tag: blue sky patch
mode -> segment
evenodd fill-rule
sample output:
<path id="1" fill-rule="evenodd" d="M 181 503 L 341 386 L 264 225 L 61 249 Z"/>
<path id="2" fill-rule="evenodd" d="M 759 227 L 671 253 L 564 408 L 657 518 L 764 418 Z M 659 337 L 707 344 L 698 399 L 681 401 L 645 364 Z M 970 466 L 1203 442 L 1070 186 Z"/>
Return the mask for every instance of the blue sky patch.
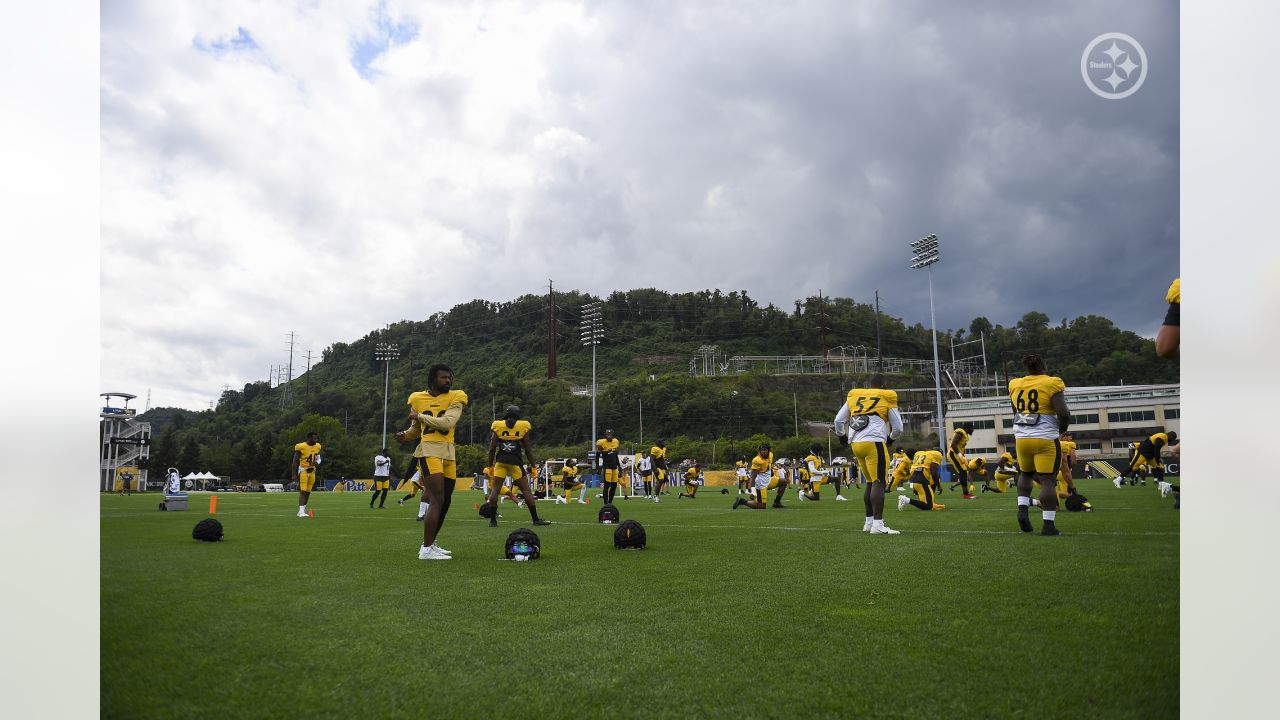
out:
<path id="1" fill-rule="evenodd" d="M 216 54 L 231 52 L 259 49 L 259 46 L 250 33 L 244 27 L 237 27 L 236 35 L 226 38 L 220 38 L 212 42 L 208 42 L 197 36 L 193 41 L 193 45 L 199 50 Z"/>
<path id="2" fill-rule="evenodd" d="M 377 57 L 394 45 L 401 45 L 411 41 L 418 36 L 418 25 L 410 20 L 397 23 L 387 15 L 385 5 L 380 3 L 377 12 L 377 26 L 374 35 L 353 39 L 352 46 L 351 64 L 362 78 L 370 80 L 377 74 L 370 66 Z"/>

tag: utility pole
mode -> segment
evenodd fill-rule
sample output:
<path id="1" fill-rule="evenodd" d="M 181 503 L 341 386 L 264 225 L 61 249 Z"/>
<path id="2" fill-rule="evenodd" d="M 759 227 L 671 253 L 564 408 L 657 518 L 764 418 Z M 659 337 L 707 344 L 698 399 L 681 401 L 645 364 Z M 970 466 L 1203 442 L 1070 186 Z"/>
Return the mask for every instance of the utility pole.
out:
<path id="1" fill-rule="evenodd" d="M 882 347 L 880 331 L 880 310 L 878 294 L 878 288 L 875 292 L 875 310 L 876 308 L 875 322 L 877 353 L 877 372 L 883 372 L 882 357 Z"/>
<path id="2" fill-rule="evenodd" d="M 555 300 L 553 287 L 553 283 L 549 279 L 548 310 L 548 366 L 547 375 L 548 379 L 555 379 L 557 371 L 556 342 L 557 332 L 557 324 Z"/>
<path id="3" fill-rule="evenodd" d="M 820 310 L 821 332 L 822 355 L 825 360 L 828 356 L 828 349 L 826 335 L 826 329 L 825 306 L 822 292 L 820 289 L 818 295 Z"/>
<path id="4" fill-rule="evenodd" d="M 795 426 L 795 436 L 799 438 L 798 419 L 798 405 L 797 396 L 795 392 L 793 392 L 793 411 Z"/>
<path id="5" fill-rule="evenodd" d="M 639 444 L 643 446 L 643 404 L 642 399 L 638 399 L 639 413 Z"/>
<path id="6" fill-rule="evenodd" d="M 282 408 L 288 405 L 291 399 L 289 385 L 292 379 L 292 364 L 295 340 L 295 331 L 290 331 L 288 337 L 289 359 L 286 376 L 283 382 L 284 388 L 281 394 L 280 403 L 280 407 Z"/>
<path id="7" fill-rule="evenodd" d="M 312 351 L 308 349 L 306 351 L 306 387 L 305 392 L 308 398 L 311 396 L 310 382 L 310 367 L 312 355 Z"/>

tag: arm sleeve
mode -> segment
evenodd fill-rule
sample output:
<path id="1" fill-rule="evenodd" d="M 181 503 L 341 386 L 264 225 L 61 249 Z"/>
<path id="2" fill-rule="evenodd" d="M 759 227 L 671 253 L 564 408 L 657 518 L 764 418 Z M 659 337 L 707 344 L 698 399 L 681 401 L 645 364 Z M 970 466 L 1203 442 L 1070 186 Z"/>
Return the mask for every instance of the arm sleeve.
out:
<path id="1" fill-rule="evenodd" d="M 421 430 L 418 422 L 412 422 L 409 428 L 404 430 L 405 440 L 411 440 L 421 438 Z"/>
<path id="2" fill-rule="evenodd" d="M 444 415 L 437 417 L 426 415 L 420 416 L 420 420 L 425 426 L 435 430 L 447 431 L 453 429 L 461 415 L 464 405 L 462 402 L 455 402 L 449 406 Z"/>
<path id="3" fill-rule="evenodd" d="M 836 434 L 842 437 L 846 435 L 846 429 L 849 418 L 848 404 L 844 403 L 835 417 L 834 422 L 834 429 Z"/>
<path id="4" fill-rule="evenodd" d="M 890 429 L 889 436 L 896 439 L 903 431 L 903 424 L 900 412 L 897 408 L 891 408 L 888 413 L 890 425 Z"/>

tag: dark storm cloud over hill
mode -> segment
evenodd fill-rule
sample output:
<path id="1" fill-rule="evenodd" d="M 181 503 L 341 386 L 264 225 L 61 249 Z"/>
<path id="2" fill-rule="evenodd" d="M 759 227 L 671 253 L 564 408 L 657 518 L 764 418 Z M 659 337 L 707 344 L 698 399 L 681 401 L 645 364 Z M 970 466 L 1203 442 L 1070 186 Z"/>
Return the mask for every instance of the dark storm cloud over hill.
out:
<path id="1" fill-rule="evenodd" d="M 790 299 L 818 291 L 868 300 L 875 289 L 907 320 L 927 320 L 925 273 L 907 269 L 908 242 L 931 232 L 941 236 L 944 261 L 934 269 L 939 324 L 958 328 L 980 314 L 1009 325 L 1023 312 L 1037 308 L 1056 320 L 1094 312 L 1141 332 L 1158 325 L 1164 289 L 1178 271 L 1178 59 L 1176 6 L 1151 3 L 929 3 L 760 5 L 748 11 L 736 3 L 659 16 L 633 6 L 603 5 L 600 34 L 553 44 L 548 85 L 561 100 L 559 122 L 591 142 L 592 152 L 564 158 L 537 197 L 527 231 L 531 239 L 607 244 L 634 269 L 642 257 L 662 260 L 650 277 L 669 288 L 742 287 L 786 307 Z M 1080 55 L 1093 37 L 1114 30 L 1132 35 L 1145 47 L 1151 71 L 1139 93 L 1121 100 L 1102 99 L 1089 92 L 1080 75 Z M 586 67 L 577 59 L 600 52 L 606 59 Z M 575 111 L 574 97 L 590 98 L 586 110 Z"/>

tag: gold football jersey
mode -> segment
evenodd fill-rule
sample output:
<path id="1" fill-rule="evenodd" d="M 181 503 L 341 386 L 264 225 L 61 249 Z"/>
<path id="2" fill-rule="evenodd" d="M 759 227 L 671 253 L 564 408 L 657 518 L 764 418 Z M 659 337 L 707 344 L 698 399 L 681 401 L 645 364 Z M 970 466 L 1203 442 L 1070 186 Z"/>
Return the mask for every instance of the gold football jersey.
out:
<path id="1" fill-rule="evenodd" d="M 463 390 L 451 390 L 438 396 L 434 396 L 424 390 L 412 393 L 407 400 L 407 404 L 415 413 L 424 414 L 429 413 L 438 417 L 444 415 L 453 403 L 460 402 L 465 406 L 469 399 Z M 454 428 L 445 433 L 421 425 L 421 441 L 426 442 L 454 442 Z"/>
<path id="2" fill-rule="evenodd" d="M 316 468 L 316 459 L 320 454 L 322 445 L 318 443 L 309 446 L 305 441 L 296 444 L 294 450 L 300 454 L 299 465 L 299 469 Z"/>
<path id="3" fill-rule="evenodd" d="M 889 409 L 898 407 L 898 399 L 895 391 L 875 388 L 865 389 L 856 388 L 849 391 L 846 399 L 850 416 L 863 415 L 877 415 L 887 423 Z"/>

